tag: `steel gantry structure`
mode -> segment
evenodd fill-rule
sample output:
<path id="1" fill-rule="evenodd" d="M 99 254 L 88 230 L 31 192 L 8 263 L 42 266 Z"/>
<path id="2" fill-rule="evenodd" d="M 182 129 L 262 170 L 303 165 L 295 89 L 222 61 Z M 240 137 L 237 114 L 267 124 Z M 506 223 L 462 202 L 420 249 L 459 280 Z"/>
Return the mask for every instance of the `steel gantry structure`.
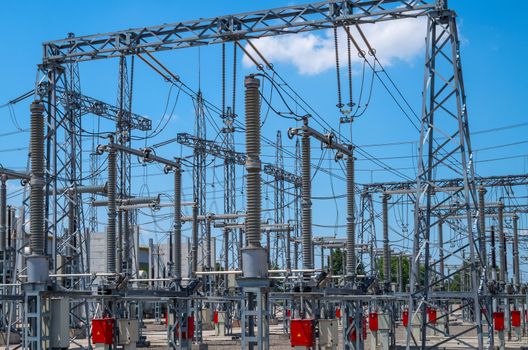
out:
<path id="1" fill-rule="evenodd" d="M 482 255 L 477 246 L 480 227 L 471 223 L 478 207 L 476 191 L 480 181 L 474 173 L 460 54 L 460 46 L 456 24 L 456 14 L 448 8 L 445 0 L 346 0 L 342 1 L 325 1 L 266 10 L 78 37 L 72 35 L 64 39 L 45 42 L 36 89 L 43 102 L 33 106 L 34 121 L 42 117 L 46 120 L 45 145 L 33 144 L 35 155 L 44 154 L 46 171 L 42 172 L 39 164 L 34 164 L 32 174 L 32 190 L 40 201 L 38 185 L 44 180 L 44 219 L 32 225 L 33 243 L 38 245 L 34 261 L 42 262 L 41 258 L 46 252 L 39 239 L 49 234 L 55 240 L 62 237 L 59 226 L 64 208 L 59 208 L 61 179 L 70 179 L 63 187 L 76 187 L 83 184 L 74 157 L 79 150 L 76 135 L 81 134 L 80 117 L 87 112 L 116 119 L 118 134 L 128 134 L 132 128 L 149 129 L 151 125 L 147 119 L 131 114 L 132 89 L 126 67 L 126 57 L 200 46 L 357 25 L 420 17 L 427 17 L 427 44 L 420 129 L 418 176 L 415 183 L 401 186 L 415 194 L 415 207 L 412 272 L 407 302 L 411 316 L 407 332 L 407 348 L 416 345 L 422 348 L 437 346 L 468 331 L 453 335 L 436 343 L 427 340 L 427 306 L 435 302 L 432 291 L 439 281 L 431 277 L 434 266 L 430 261 L 430 243 L 432 230 L 441 223 L 432 214 L 444 205 L 451 205 L 448 213 L 462 215 L 465 222 L 463 236 L 469 251 L 467 268 L 474 288 L 461 299 L 463 307 L 475 317 L 471 330 L 476 329 L 479 349 L 484 347 L 482 326 L 492 327 L 489 317 L 482 320 L 480 311 L 484 295 L 476 286 L 482 272 L 477 267 Z M 194 146 L 195 163 L 193 255 L 197 254 L 197 214 L 205 215 L 205 155 L 210 154 L 223 159 L 226 163 L 243 165 L 259 175 L 252 178 L 251 186 L 258 187 L 260 179 L 260 148 L 248 155 L 236 152 L 229 142 L 223 147 L 206 140 L 202 94 L 196 96 L 196 136 L 178 136 L 182 142 Z M 69 75 L 81 61 L 120 58 L 120 96 L 117 107 L 111 108 L 92 99 L 81 97 L 74 73 Z M 304 188 L 303 218 L 308 221 L 300 225 L 310 236 L 303 235 L 304 268 L 314 269 L 311 237 L 311 219 L 305 204 L 310 201 L 309 189 L 310 161 L 302 163 L 304 178 L 281 169 L 280 165 L 266 164 L 263 170 L 275 178 Z M 40 337 L 41 323 L 36 321 L 40 316 L 46 281 L 36 279 L 25 290 L 26 300 L 31 299 L 26 347 L 39 350 L 44 347 L 45 337 Z M 76 191 L 64 191 L 69 207 L 69 235 L 81 229 L 82 202 Z M 122 186 L 118 196 L 128 196 L 129 161 L 120 162 L 121 169 L 120 184 L 111 183 L 108 190 L 109 203 L 115 210 L 116 188 Z M 259 248 L 260 208 L 254 207 L 251 216 L 251 242 Z M 348 233 L 355 240 L 354 198 L 349 198 Z M 355 248 L 349 248 L 347 263 L 350 275 L 348 279 L 354 280 Z M 304 144 L 303 157 L 309 158 L 309 134 L 315 134 L 313 129 L 303 137 Z M 437 178 L 456 178 L 449 189 L 444 188 Z M 421 329 L 419 340 L 412 336 L 411 327 L 417 323 Z M 350 149 L 341 150 L 349 159 L 353 177 L 352 144 Z M 38 203 L 38 208 L 31 212 L 40 220 L 42 203 Z M 121 148 L 128 144 L 129 138 L 118 140 Z M 53 272 L 57 272 L 56 256 L 53 256 Z M 60 110 L 61 103 L 75 108 Z M 61 128 L 65 135 L 65 144 L 60 137 Z M 249 303 L 248 308 L 252 313 L 255 306 Z M 420 269 L 420 261 L 424 261 L 425 269 Z M 266 333 L 259 324 L 259 334 Z M 256 344 L 270 344 L 259 339 Z M 119 265 L 115 273 L 121 273 Z M 36 135 L 37 142 L 42 135 Z"/>

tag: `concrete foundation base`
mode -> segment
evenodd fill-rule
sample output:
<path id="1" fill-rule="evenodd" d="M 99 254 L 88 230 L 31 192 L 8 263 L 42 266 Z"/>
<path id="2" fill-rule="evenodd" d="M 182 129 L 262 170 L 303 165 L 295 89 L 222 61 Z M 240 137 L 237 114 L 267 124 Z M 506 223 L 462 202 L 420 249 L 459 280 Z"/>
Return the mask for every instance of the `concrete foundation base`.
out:
<path id="1" fill-rule="evenodd" d="M 208 345 L 204 343 L 194 344 L 194 342 L 191 346 L 191 350 L 208 350 Z"/>
<path id="2" fill-rule="evenodd" d="M 21 343 L 21 339 L 19 334 L 15 333 L 10 333 L 9 342 L 10 345 L 17 345 Z M 0 346 L 6 346 L 7 344 L 7 332 L 0 332 Z"/>

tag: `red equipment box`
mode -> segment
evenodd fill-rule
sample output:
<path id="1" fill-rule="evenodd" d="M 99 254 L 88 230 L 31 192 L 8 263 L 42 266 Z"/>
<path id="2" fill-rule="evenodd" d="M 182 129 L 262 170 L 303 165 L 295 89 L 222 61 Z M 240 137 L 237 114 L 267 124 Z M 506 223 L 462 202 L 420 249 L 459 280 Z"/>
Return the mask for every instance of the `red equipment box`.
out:
<path id="1" fill-rule="evenodd" d="M 407 327 L 409 323 L 409 312 L 408 310 L 404 310 L 402 314 L 402 322 L 404 327 Z"/>
<path id="2" fill-rule="evenodd" d="M 367 338 L 367 318 L 365 317 L 363 317 L 363 323 L 362 327 L 363 331 L 363 339 L 366 340 Z M 355 342 L 357 338 L 356 333 L 356 329 L 354 328 L 352 328 L 349 335 L 349 340 Z M 352 317 L 349 317 L 349 323 L 355 322 L 354 321 Z"/>
<path id="3" fill-rule="evenodd" d="M 193 316 L 188 316 L 187 319 L 187 331 L 182 331 L 182 339 L 187 340 L 191 340 L 193 339 L 194 331 L 194 320 Z M 178 323 L 176 326 L 176 336 L 178 339 L 179 335 L 179 333 L 180 327 Z"/>
<path id="4" fill-rule="evenodd" d="M 521 312 L 518 310 L 512 310 L 511 313 L 511 323 L 512 327 L 520 327 L 521 325 Z"/>
<path id="5" fill-rule="evenodd" d="M 290 342 L 292 347 L 301 346 L 313 348 L 315 345 L 314 319 L 292 319 L 290 326 Z"/>
<path id="6" fill-rule="evenodd" d="M 499 331 L 504 331 L 505 327 L 505 321 L 504 312 L 494 312 L 493 315 L 494 330 Z"/>
<path id="7" fill-rule="evenodd" d="M 114 326 L 114 318 L 104 318 L 102 319 L 92 319 L 92 343 L 97 344 L 102 344 L 111 345 L 113 344 Z"/>
<path id="8" fill-rule="evenodd" d="M 430 308 L 429 310 L 428 308 L 428 317 L 429 323 L 434 324 L 438 323 L 437 322 L 437 310 L 435 309 Z"/>
<path id="9" fill-rule="evenodd" d="M 369 329 L 372 331 L 377 331 L 379 330 L 378 321 L 378 314 L 375 312 L 371 312 L 373 313 L 369 313 Z"/>

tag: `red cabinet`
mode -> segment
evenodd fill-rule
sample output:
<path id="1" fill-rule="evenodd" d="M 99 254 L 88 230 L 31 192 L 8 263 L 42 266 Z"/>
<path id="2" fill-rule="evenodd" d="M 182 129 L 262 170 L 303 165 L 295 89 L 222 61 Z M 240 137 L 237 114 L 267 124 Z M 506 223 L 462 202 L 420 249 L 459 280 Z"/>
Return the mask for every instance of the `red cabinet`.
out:
<path id="1" fill-rule="evenodd" d="M 369 329 L 372 331 L 378 331 L 379 327 L 378 322 L 378 314 L 375 312 L 371 312 L 373 313 L 369 313 Z"/>
<path id="2" fill-rule="evenodd" d="M 434 325 L 435 324 L 437 323 L 437 310 L 432 308 L 431 308 L 429 309 L 428 310 L 428 319 L 429 323 Z"/>
<path id="3" fill-rule="evenodd" d="M 314 319 L 292 319 L 290 323 L 291 330 L 290 331 L 290 339 L 292 347 L 301 346 L 313 348 L 315 346 L 314 323 Z"/>
<path id="4" fill-rule="evenodd" d="M 92 342 L 95 344 L 104 344 L 109 345 L 113 344 L 114 328 L 114 318 L 104 318 L 102 319 L 92 319 Z"/>
<path id="5" fill-rule="evenodd" d="M 402 314 L 402 318 L 403 326 L 406 327 L 408 326 L 409 322 L 409 312 L 408 310 L 404 310 Z"/>
<path id="6" fill-rule="evenodd" d="M 505 327 L 505 321 L 504 312 L 494 312 L 493 314 L 493 318 L 494 330 L 499 331 L 504 331 Z"/>
<path id="7" fill-rule="evenodd" d="M 512 327 L 520 327 L 521 325 L 521 312 L 518 310 L 515 310 L 511 311 L 511 323 Z"/>

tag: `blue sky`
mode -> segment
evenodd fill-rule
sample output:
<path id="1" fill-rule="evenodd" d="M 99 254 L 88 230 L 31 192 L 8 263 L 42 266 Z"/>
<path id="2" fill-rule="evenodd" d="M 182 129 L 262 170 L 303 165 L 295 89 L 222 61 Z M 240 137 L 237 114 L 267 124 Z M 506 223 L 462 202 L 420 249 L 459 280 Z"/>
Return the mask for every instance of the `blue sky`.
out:
<path id="1" fill-rule="evenodd" d="M 528 118 L 524 101 L 528 90 L 528 72 L 521 66 L 528 52 L 523 14 L 528 8 L 525 2 L 516 3 L 515 11 L 498 11 L 496 1 L 473 1 L 451 0 L 449 5 L 459 14 L 459 27 L 462 40 L 462 58 L 473 147 L 477 161 L 476 170 L 481 175 L 514 174 L 527 172 L 528 166 Z M 85 35 L 144 26 L 287 5 L 300 2 L 271 1 L 257 2 L 220 0 L 196 2 L 172 1 L 82 1 L 29 2 L 5 2 L 0 13 L 0 27 L 4 35 L 0 60 L 0 105 L 34 87 L 37 64 L 41 58 L 43 41 L 62 38 L 70 32 Z M 413 158 L 400 158 L 416 155 L 418 135 L 381 86 L 375 80 L 370 107 L 354 124 L 354 142 L 409 176 L 414 178 Z M 334 127 L 338 129 L 339 114 L 335 106 L 336 96 L 335 70 L 332 61 L 325 70 L 307 72 L 302 69 L 318 57 L 306 57 L 297 63 L 284 53 L 262 50 L 271 55 L 277 71 Z M 393 46 L 407 44 L 411 39 L 424 41 L 425 31 L 421 34 L 412 27 L 412 39 L 379 37 L 378 55 L 387 58 L 386 68 L 415 111 L 420 110 L 423 69 L 423 51 L 419 46 Z M 198 70 L 201 76 L 200 86 L 206 98 L 216 104 L 220 105 L 220 46 L 163 53 L 157 57 L 194 89 L 198 89 Z M 23 129 L 27 128 L 28 103 L 15 105 L 11 117 L 8 108 L 0 109 L 3 125 L 1 135 L 0 152 L 3 166 L 19 169 L 26 167 L 28 132 L 17 132 L 17 124 Z M 156 126 L 164 114 L 170 87 L 137 59 L 134 86 L 134 112 L 150 117 Z M 117 60 L 81 63 L 80 71 L 82 93 L 115 104 L 117 93 Z M 190 99 L 183 95 L 175 105 L 175 90 L 171 91 L 170 105 L 175 107 L 166 129 L 148 144 L 154 144 L 173 137 L 179 132 L 193 132 L 193 108 Z M 135 167 L 133 188 L 135 193 L 153 193 L 171 191 L 172 178 L 158 175 L 161 171 L 154 167 Z M 323 225 L 345 224 L 344 201 L 314 200 L 314 224 Z M 208 211 L 222 212 L 222 168 L 208 171 Z M 357 181 L 363 183 L 374 181 L 396 181 L 400 179 L 359 157 Z M 343 181 L 319 173 L 314 176 L 314 196 L 340 195 L 345 191 Z M 272 140 L 279 129 L 285 134 L 288 127 L 295 126 L 291 121 L 276 117 L 270 113 L 262 132 Z M 170 218 L 160 211 L 157 225 L 150 224 L 144 238 L 163 240 L 170 225 Z M 158 151 L 167 157 L 191 154 L 189 150 L 173 144 Z M 242 91 L 242 77 L 256 70 L 241 61 L 239 54 L 238 91 Z M 400 206 L 396 206 L 391 220 L 394 230 L 400 232 L 407 219 L 398 217 Z M 340 228 L 314 228 L 314 235 L 344 235 L 344 230 Z M 329 166 L 336 175 L 344 174 L 328 153 L 320 164 Z M 273 189 L 263 189 L 264 207 L 272 207 Z M 264 147 L 263 161 L 273 162 L 274 149 Z M 355 92 L 359 91 L 360 65 L 354 65 Z M 186 199 L 190 199 L 191 176 L 184 176 Z M 95 127 L 94 118 L 88 115 L 82 123 L 89 130 Z M 319 46 L 328 38 L 326 32 L 315 33 Z M 242 94 L 238 94 L 237 109 L 242 120 Z M 369 38 L 380 34 L 376 28 L 366 29 Z M 237 149 L 243 149 L 243 135 L 237 134 Z M 293 150 L 293 142 L 284 137 L 283 142 L 288 150 Z M 211 125 L 208 129 L 208 137 L 213 139 L 217 136 Z M 515 195 L 527 195 L 527 188 L 518 188 Z M 291 170 L 293 164 L 286 154 L 286 167 Z M 111 125 L 103 122 L 100 130 L 110 130 Z M 319 160 L 320 152 L 314 149 L 314 162 Z M 139 220 L 150 223 L 153 219 L 146 215 Z M 522 218 L 521 227 L 526 228 L 526 219 Z M 394 144 L 375 148 L 374 144 Z M 242 177 L 242 169 L 237 169 L 237 177 Z M 89 164 L 87 155 L 84 161 L 86 170 Z M 14 184 L 9 184 L 13 192 L 18 187 Z M 238 202 L 243 208 L 242 193 Z M 408 242 L 397 243 L 408 248 Z M 243 180 L 237 184 L 242 191 Z M 105 220 L 101 212 L 98 220 Z M 390 56 L 390 52 L 396 52 L 396 57 Z M 11 198 L 13 204 L 20 198 Z M 138 148 L 145 143 L 135 143 Z M 378 234 L 382 228 L 378 222 Z"/>

